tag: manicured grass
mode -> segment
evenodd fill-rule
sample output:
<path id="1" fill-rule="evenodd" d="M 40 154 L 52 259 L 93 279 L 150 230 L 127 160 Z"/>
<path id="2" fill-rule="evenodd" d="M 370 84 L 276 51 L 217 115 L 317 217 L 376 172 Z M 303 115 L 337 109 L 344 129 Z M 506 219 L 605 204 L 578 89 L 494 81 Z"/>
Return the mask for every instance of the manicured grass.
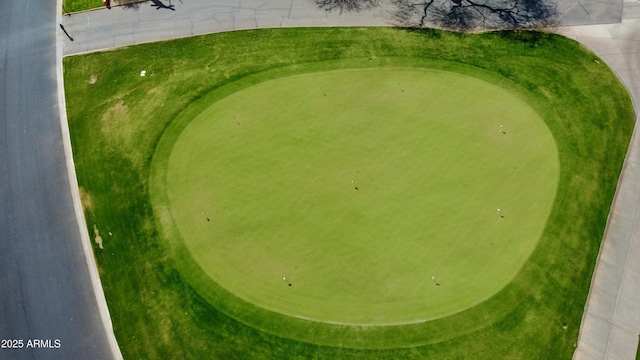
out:
<path id="1" fill-rule="evenodd" d="M 64 8 L 67 12 L 73 12 L 92 9 L 97 8 L 104 7 L 104 4 L 102 0 L 63 0 L 63 4 Z"/>
<path id="2" fill-rule="evenodd" d="M 555 142 L 544 122 L 525 102 L 500 87 L 478 79 L 449 72 L 390 67 L 377 69 L 325 72 L 282 78 L 249 87 L 221 100 L 200 114 L 183 130 L 172 149 L 167 169 L 159 169 L 158 179 L 166 179 L 168 203 L 181 236 L 198 265 L 219 284 L 236 295 L 259 306 L 296 317 L 336 323 L 379 325 L 417 322 L 456 313 L 486 300 L 509 283 L 530 255 L 542 233 L 555 197 L 559 166 Z M 457 106 L 457 95 L 467 99 L 464 107 Z"/>
<path id="3" fill-rule="evenodd" d="M 631 103 L 625 90 L 609 69 L 582 46 L 559 36 L 522 32 L 461 35 L 435 31 L 410 31 L 386 28 L 344 28 L 336 29 L 288 29 L 235 32 L 132 47 L 118 51 L 65 58 L 65 86 L 75 163 L 89 227 L 97 226 L 101 234 L 114 234 L 104 239 L 104 250 L 94 247 L 117 338 L 126 358 L 217 358 L 224 359 L 343 358 L 524 359 L 569 358 L 573 352 L 582 312 L 608 211 L 633 125 Z M 537 247 L 513 280 L 492 298 L 463 312 L 423 323 L 400 326 L 343 326 L 314 323 L 275 314 L 242 301 L 226 301 L 234 297 L 221 288 L 202 286 L 209 278 L 181 274 L 198 274 L 189 252 L 170 229 L 159 234 L 156 223 L 169 221 L 162 205 L 152 209 L 150 199 L 150 175 L 167 166 L 160 161 L 151 168 L 152 158 L 169 159 L 171 136 L 160 139 L 166 128 L 181 128 L 213 103 L 253 84 L 294 73 L 315 73 L 327 70 L 398 67 L 404 66 L 454 70 L 499 84 L 533 107 L 550 129 L 556 141 L 560 165 L 557 196 Z M 235 319 L 252 318 L 250 326 Z M 460 108 L 466 104 L 465 97 L 458 97 Z M 147 70 L 147 77 L 139 77 L 141 70 Z M 273 331 L 274 321 L 283 328 Z"/>

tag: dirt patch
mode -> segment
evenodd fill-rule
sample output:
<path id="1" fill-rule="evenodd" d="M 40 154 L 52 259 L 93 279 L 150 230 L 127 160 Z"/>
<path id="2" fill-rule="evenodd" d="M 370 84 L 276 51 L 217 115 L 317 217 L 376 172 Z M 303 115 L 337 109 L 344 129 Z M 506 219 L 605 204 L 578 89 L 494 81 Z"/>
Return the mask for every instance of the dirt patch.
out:
<path id="1" fill-rule="evenodd" d="M 542 87 L 539 89 L 547 99 L 553 99 L 553 95 L 546 89 Z"/>
<path id="2" fill-rule="evenodd" d="M 114 127 L 116 128 L 121 125 L 116 125 L 118 121 L 124 118 L 128 112 L 128 106 L 123 103 L 123 101 L 119 101 L 107 111 L 104 115 L 102 119 L 102 131 L 105 133 L 110 133 Z"/>
<path id="3" fill-rule="evenodd" d="M 94 84 L 95 84 L 97 80 L 97 76 L 95 75 L 91 75 L 91 76 L 88 82 L 93 85 Z"/>
<path id="4" fill-rule="evenodd" d="M 93 206 L 92 198 L 89 192 L 88 192 L 84 189 L 81 187 L 79 187 L 79 192 L 81 203 L 82 205 L 85 210 L 92 210 Z"/>
<path id="5" fill-rule="evenodd" d="M 112 0 L 111 3 L 112 6 L 115 6 L 130 5 L 142 3 L 147 1 L 149 0 Z"/>
<path id="6" fill-rule="evenodd" d="M 100 249 L 104 249 L 103 246 L 103 241 L 100 235 L 96 225 L 94 224 L 93 228 L 94 232 L 94 236 L 95 236 L 94 240 L 97 245 L 98 245 Z"/>

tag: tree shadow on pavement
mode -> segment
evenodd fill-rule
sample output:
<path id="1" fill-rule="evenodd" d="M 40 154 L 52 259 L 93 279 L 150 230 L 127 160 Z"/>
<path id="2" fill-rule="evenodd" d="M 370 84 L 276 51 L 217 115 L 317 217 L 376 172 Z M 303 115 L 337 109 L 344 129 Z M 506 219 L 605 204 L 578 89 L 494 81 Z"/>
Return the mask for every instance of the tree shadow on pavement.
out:
<path id="1" fill-rule="evenodd" d="M 150 5 L 153 7 L 156 7 L 157 10 L 162 8 L 164 9 L 168 9 L 174 11 L 175 11 L 174 5 L 165 5 L 164 3 L 159 0 L 152 0 L 150 1 L 154 4 Z"/>
<path id="2" fill-rule="evenodd" d="M 556 5 L 550 0 L 424 0 L 415 2 L 411 0 L 391 0 L 396 7 L 394 18 L 399 25 L 422 28 L 430 26 L 459 31 L 471 31 L 501 29 L 521 29 L 540 28 L 554 25 L 557 21 Z"/>
<path id="3" fill-rule="evenodd" d="M 136 10 L 136 11 L 140 8 L 141 4 L 141 2 L 134 2 L 136 3 L 131 3 L 123 4 L 122 7 L 126 10 Z"/>
<path id="4" fill-rule="evenodd" d="M 557 12 L 554 0 L 390 0 L 395 9 L 390 11 L 391 20 L 398 26 L 420 28 L 432 27 L 441 28 L 465 32 L 472 31 L 500 29 L 516 29 L 539 28 L 551 26 L 557 24 Z M 312 0 L 314 4 L 325 11 L 358 12 L 380 7 L 380 0 Z"/>
<path id="5" fill-rule="evenodd" d="M 141 4 L 142 3 L 148 1 L 146 0 L 111 0 L 111 5 L 114 6 L 120 6 L 124 8 L 125 9 L 129 9 L 136 10 L 140 8 Z"/>

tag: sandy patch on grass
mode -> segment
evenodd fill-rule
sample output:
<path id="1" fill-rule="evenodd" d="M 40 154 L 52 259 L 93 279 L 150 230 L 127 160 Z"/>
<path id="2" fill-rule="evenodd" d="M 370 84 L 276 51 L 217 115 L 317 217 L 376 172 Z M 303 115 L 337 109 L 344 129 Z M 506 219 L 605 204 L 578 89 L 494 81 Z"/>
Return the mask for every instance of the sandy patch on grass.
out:
<path id="1" fill-rule="evenodd" d="M 124 104 L 124 103 L 121 99 L 105 113 L 102 118 L 102 132 L 109 134 L 116 130 L 121 126 L 120 123 L 127 115 L 129 110 L 128 106 Z"/>
<path id="2" fill-rule="evenodd" d="M 93 228 L 94 232 L 94 236 L 95 236 L 94 240 L 97 245 L 98 245 L 100 249 L 104 249 L 103 246 L 103 241 L 100 235 L 96 225 L 94 224 Z"/>
<path id="3" fill-rule="evenodd" d="M 161 320 L 160 328 L 159 331 L 162 338 L 163 343 L 168 344 L 171 342 L 172 322 L 169 318 L 166 317 Z"/>
<path id="4" fill-rule="evenodd" d="M 93 85 L 94 84 L 97 82 L 97 76 L 95 75 L 91 75 L 91 76 L 88 82 Z"/>
<path id="5" fill-rule="evenodd" d="M 84 188 L 80 187 L 79 187 L 79 193 L 82 205 L 85 210 L 92 210 L 93 207 L 93 203 L 92 198 L 89 192 L 87 192 Z"/>
<path id="6" fill-rule="evenodd" d="M 147 1 L 145 0 L 112 0 L 111 3 L 112 6 L 121 5 L 128 5 L 137 4 Z"/>
<path id="7" fill-rule="evenodd" d="M 538 88 L 547 99 L 552 99 L 554 98 L 552 94 L 546 89 L 542 87 Z"/>

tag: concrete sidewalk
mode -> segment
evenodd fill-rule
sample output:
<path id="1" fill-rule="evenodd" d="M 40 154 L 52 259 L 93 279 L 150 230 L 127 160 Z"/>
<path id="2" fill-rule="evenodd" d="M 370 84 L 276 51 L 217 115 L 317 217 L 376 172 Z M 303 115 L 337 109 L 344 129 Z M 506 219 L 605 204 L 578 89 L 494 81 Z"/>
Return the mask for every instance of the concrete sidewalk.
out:
<path id="1" fill-rule="evenodd" d="M 102 9 L 74 14 L 63 18 L 63 24 L 74 40 L 65 42 L 63 52 L 67 55 L 177 38 L 220 32 L 261 28 L 288 27 L 351 26 L 392 26 L 387 9 L 388 5 L 373 10 L 356 13 L 330 13 L 311 5 L 311 1 L 277 0 L 273 1 L 259 0 L 223 0 L 213 3 L 203 0 L 172 0 L 175 10 L 153 8 L 150 2 L 142 3 L 137 10 L 114 6 L 111 10 Z M 163 1 L 169 5 L 168 0 Z"/>
<path id="2" fill-rule="evenodd" d="M 391 13 L 394 8 L 390 0 L 382 0 L 380 8 L 354 13 L 327 12 L 316 7 L 311 0 L 222 0 L 213 2 L 209 0 L 161 0 L 166 4 L 174 5 L 174 10 L 152 7 L 150 2 L 143 2 L 136 8 L 114 6 L 111 10 L 101 9 L 73 14 L 62 18 L 63 24 L 75 41 L 66 41 L 63 47 L 64 55 L 68 55 L 120 47 L 130 45 L 219 32 L 263 28 L 287 27 L 348 26 L 394 26 Z M 558 0 L 559 22 L 564 25 L 620 23 L 623 9 L 622 0 Z"/>
<path id="3" fill-rule="evenodd" d="M 561 34 L 577 40 L 589 48 L 606 62 L 618 75 L 628 88 L 633 100 L 636 111 L 636 127 L 624 166 L 610 214 L 604 238 L 602 242 L 581 326 L 577 349 L 574 354 L 575 360 L 592 359 L 635 359 L 640 331 L 640 134 L 637 126 L 640 122 L 638 111 L 640 104 L 640 3 L 636 0 L 625 0 L 620 24 L 614 24 L 571 27 L 559 29 Z"/>
<path id="4" fill-rule="evenodd" d="M 391 6 L 389 0 L 383 0 L 382 8 L 351 14 L 328 13 L 315 7 L 310 1 L 294 0 L 223 0 L 213 3 L 209 0 L 172 0 L 175 10 L 151 8 L 150 3 L 142 3 L 137 10 L 118 7 L 85 12 L 63 17 L 62 22 L 75 41 L 64 41 L 63 54 L 69 55 L 137 44 L 218 32 L 269 27 L 354 26 L 392 26 L 390 14 Z M 635 359 L 640 329 L 640 136 L 636 128 L 609 218 L 593 278 L 574 359 Z M 637 115 L 640 104 L 640 2 L 636 0 L 559 0 L 558 5 L 562 27 L 555 29 L 558 33 L 580 41 L 611 66 L 628 88 L 633 99 Z"/>

